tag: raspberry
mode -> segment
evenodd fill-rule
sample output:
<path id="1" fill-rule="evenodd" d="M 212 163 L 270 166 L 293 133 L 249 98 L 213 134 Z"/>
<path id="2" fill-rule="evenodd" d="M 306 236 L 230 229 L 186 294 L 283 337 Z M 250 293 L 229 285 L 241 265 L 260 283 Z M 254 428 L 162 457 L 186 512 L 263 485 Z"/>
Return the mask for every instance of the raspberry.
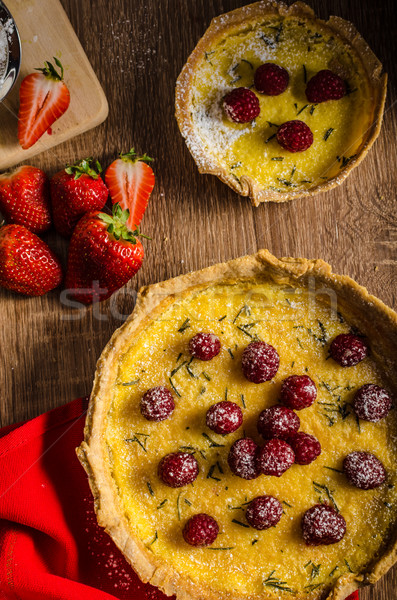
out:
<path id="1" fill-rule="evenodd" d="M 294 452 L 289 444 L 283 440 L 275 438 L 266 443 L 259 453 L 258 463 L 263 474 L 280 477 L 284 472 L 288 470 L 295 460 Z"/>
<path id="2" fill-rule="evenodd" d="M 260 114 L 260 107 L 258 97 L 249 88 L 242 87 L 234 89 L 223 98 L 223 107 L 228 118 L 233 121 L 239 123 L 246 123 L 255 119 Z"/>
<path id="3" fill-rule="evenodd" d="M 291 409 L 281 406 L 272 406 L 262 411 L 259 416 L 257 425 L 259 433 L 266 439 L 278 438 L 285 439 L 299 430 L 300 424 L 300 418 Z"/>
<path id="4" fill-rule="evenodd" d="M 183 537 L 187 543 L 193 546 L 207 546 L 212 544 L 215 540 L 219 532 L 219 528 L 218 524 L 214 518 L 204 513 L 199 513 L 190 518 L 185 525 L 183 531 Z"/>
<path id="5" fill-rule="evenodd" d="M 253 341 L 244 350 L 242 357 L 242 370 L 245 377 L 250 381 L 256 383 L 261 383 L 272 379 L 277 373 L 279 366 L 279 356 L 275 348 L 269 344 L 261 341 Z"/>
<path id="6" fill-rule="evenodd" d="M 297 432 L 288 439 L 288 442 L 291 446 L 295 454 L 295 463 L 302 465 L 307 465 L 314 461 L 321 453 L 321 446 L 319 441 L 312 435 L 302 432 Z"/>
<path id="7" fill-rule="evenodd" d="M 283 404 L 292 409 L 301 410 L 310 406 L 314 403 L 317 395 L 316 385 L 309 376 L 305 375 L 300 376 L 298 375 L 292 375 L 284 380 L 281 390 L 281 400 Z"/>
<path id="8" fill-rule="evenodd" d="M 306 88 L 306 97 L 310 103 L 319 103 L 331 100 L 337 100 L 346 95 L 346 84 L 344 80 L 330 70 L 321 70 L 308 81 Z"/>
<path id="9" fill-rule="evenodd" d="M 221 401 L 211 406 L 208 410 L 206 416 L 206 424 L 211 430 L 219 434 L 225 435 L 234 432 L 242 425 L 243 419 L 243 414 L 241 408 L 235 403 L 228 401 Z"/>
<path id="10" fill-rule="evenodd" d="M 335 337 L 331 344 L 329 352 L 331 357 L 342 367 L 348 367 L 356 365 L 368 356 L 369 350 L 368 346 L 363 340 L 363 339 L 353 334 L 347 333 L 349 334 L 341 334 Z"/>
<path id="11" fill-rule="evenodd" d="M 141 400 L 140 405 L 140 409 L 143 416 L 150 421 L 161 421 L 167 419 L 172 413 L 175 407 L 175 404 L 171 393 L 165 386 L 157 386 L 146 391 Z"/>
<path id="12" fill-rule="evenodd" d="M 280 126 L 277 132 L 277 140 L 281 147 L 292 153 L 305 151 L 313 144 L 313 134 L 309 127 L 303 121 L 297 120 L 292 120 L 284 123 Z"/>
<path id="13" fill-rule="evenodd" d="M 257 497 L 251 501 L 247 507 L 246 514 L 247 522 L 254 528 L 258 530 L 264 530 L 276 525 L 280 521 L 283 511 L 282 505 L 274 496 L 265 495 Z"/>
<path id="14" fill-rule="evenodd" d="M 197 478 L 199 470 L 198 462 L 191 453 L 176 452 L 166 455 L 160 462 L 158 470 L 159 477 L 161 478 L 166 485 L 174 488 L 181 487 L 193 482 Z"/>
<path id="15" fill-rule="evenodd" d="M 343 469 L 350 483 L 356 487 L 365 490 L 376 488 L 383 484 L 386 478 L 386 472 L 382 463 L 371 453 L 362 451 L 355 451 L 346 456 L 343 462 Z"/>
<path id="16" fill-rule="evenodd" d="M 366 384 L 359 389 L 356 393 L 353 402 L 353 407 L 354 411 L 359 418 L 366 421 L 377 422 L 387 416 L 392 407 L 392 399 L 386 390 L 374 384 Z"/>
<path id="17" fill-rule="evenodd" d="M 317 504 L 305 512 L 302 519 L 302 527 L 303 537 L 307 545 L 327 545 L 339 542 L 344 536 L 346 532 L 346 522 L 342 515 L 338 514 L 335 509 L 327 505 Z"/>
<path id="18" fill-rule="evenodd" d="M 219 339 L 215 334 L 201 332 L 192 337 L 189 343 L 189 351 L 191 355 L 195 358 L 205 361 L 209 361 L 210 360 L 219 354 L 221 348 L 221 344 Z"/>
<path id="19" fill-rule="evenodd" d="M 250 438 L 241 438 L 232 444 L 228 457 L 228 463 L 231 470 L 234 474 L 242 478 L 249 480 L 256 478 L 260 475 L 260 470 L 257 462 L 259 451 L 259 446 Z"/>
<path id="20" fill-rule="evenodd" d="M 288 86 L 289 80 L 289 74 L 284 68 L 272 63 L 265 63 L 258 67 L 255 73 L 254 81 L 257 91 L 263 94 L 274 96 L 278 95 L 284 92 Z"/>

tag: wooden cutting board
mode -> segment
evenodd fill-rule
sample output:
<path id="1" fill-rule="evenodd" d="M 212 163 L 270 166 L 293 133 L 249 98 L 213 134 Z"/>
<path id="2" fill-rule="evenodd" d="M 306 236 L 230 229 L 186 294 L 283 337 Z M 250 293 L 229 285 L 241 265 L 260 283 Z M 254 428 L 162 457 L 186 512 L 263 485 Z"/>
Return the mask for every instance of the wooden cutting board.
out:
<path id="1" fill-rule="evenodd" d="M 11 93 L 0 106 L 0 170 L 5 169 L 53 147 L 96 126 L 106 119 L 108 112 L 108 105 L 105 95 L 63 8 L 58 0 L 7 0 L 7 5 L 17 23 L 22 43 L 22 62 L 19 78 Z M 19 84 L 24 76 L 42 66 L 46 60 L 53 61 L 54 56 L 60 59 L 65 70 L 65 81 L 70 91 L 71 101 L 67 112 L 53 125 L 51 136 L 47 133 L 32 147 L 27 150 L 21 148 L 17 139 L 17 116 L 19 101 Z"/>

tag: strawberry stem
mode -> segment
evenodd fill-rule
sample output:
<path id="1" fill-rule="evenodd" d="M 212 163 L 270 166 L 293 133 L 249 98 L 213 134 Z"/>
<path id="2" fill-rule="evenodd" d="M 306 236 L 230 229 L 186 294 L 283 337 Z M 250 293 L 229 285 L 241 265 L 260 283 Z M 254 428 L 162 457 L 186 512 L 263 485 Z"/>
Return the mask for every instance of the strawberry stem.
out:
<path id="1" fill-rule="evenodd" d="M 98 160 L 95 161 L 94 166 L 90 166 L 93 162 L 93 157 L 89 157 L 78 161 L 71 165 L 67 165 L 65 169 L 66 174 L 74 175 L 74 179 L 78 179 L 84 174 L 85 174 L 96 180 L 99 176 L 102 171 L 102 167 Z"/>
<path id="2" fill-rule="evenodd" d="M 64 70 L 62 65 L 60 61 L 55 57 L 53 57 L 56 65 L 60 70 L 59 74 L 56 69 L 52 63 L 48 61 L 45 61 L 45 68 L 36 68 L 35 70 L 40 72 L 47 78 L 56 81 L 63 81 L 64 75 Z"/>
<path id="3" fill-rule="evenodd" d="M 126 153 L 120 153 L 119 156 L 122 160 L 126 162 L 130 162 L 134 163 L 139 161 L 148 163 L 154 161 L 154 159 L 150 157 L 145 153 L 145 154 L 140 156 L 135 152 L 134 148 L 132 148 Z"/>
<path id="4" fill-rule="evenodd" d="M 133 232 L 126 224 L 130 214 L 129 209 L 122 209 L 119 203 L 113 204 L 112 215 L 100 212 L 98 215 L 101 220 L 108 225 L 107 230 L 117 240 L 121 239 L 136 244 L 136 237 L 142 237 L 146 239 L 151 239 L 150 237 L 140 233 L 138 226 Z"/>

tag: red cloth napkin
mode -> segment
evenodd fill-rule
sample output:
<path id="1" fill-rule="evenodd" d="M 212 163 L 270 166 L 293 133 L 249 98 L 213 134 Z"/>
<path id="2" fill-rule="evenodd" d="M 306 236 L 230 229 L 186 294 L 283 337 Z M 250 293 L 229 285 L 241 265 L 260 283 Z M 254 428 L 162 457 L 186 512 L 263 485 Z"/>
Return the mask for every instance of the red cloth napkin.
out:
<path id="1" fill-rule="evenodd" d="M 97 524 L 87 478 L 75 455 L 75 449 L 82 440 L 85 414 L 88 402 L 83 398 L 44 414 L 22 425 L 16 425 L 0 430 L 0 600 L 118 600 L 166 600 L 165 596 L 151 585 L 141 583 L 109 537 Z M 358 594 L 352 594 L 348 600 L 358 600 Z"/>

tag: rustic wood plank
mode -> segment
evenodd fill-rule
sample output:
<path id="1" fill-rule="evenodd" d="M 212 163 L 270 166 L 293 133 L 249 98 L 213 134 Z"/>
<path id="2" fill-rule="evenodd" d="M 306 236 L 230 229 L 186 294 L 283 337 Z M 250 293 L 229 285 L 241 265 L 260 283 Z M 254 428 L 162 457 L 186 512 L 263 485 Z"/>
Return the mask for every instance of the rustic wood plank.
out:
<path id="1" fill-rule="evenodd" d="M 68 162 L 84 156 L 95 155 L 106 165 L 120 151 L 133 146 L 155 157 L 156 188 L 141 226 L 154 239 L 145 245 L 147 255 L 142 269 L 134 280 L 112 300 L 98 307 L 77 312 L 60 305 L 58 291 L 38 299 L 22 298 L 0 290 L 0 313 L 3 319 L 0 334 L 1 388 L 0 419 L 2 425 L 31 417 L 90 391 L 96 360 L 111 334 L 133 307 L 134 292 L 141 286 L 266 247 L 278 256 L 320 257 L 331 263 L 335 271 L 350 275 L 391 306 L 396 307 L 396 252 L 397 240 L 395 210 L 397 120 L 395 110 L 397 73 L 392 41 L 396 31 L 393 15 L 394 0 L 375 3 L 370 0 L 313 0 L 312 5 L 323 18 L 333 13 L 352 20 L 384 63 L 390 79 L 387 109 L 381 135 L 370 154 L 341 187 L 308 200 L 299 200 L 288 204 L 253 207 L 212 176 L 200 176 L 180 135 L 173 115 L 174 82 L 184 62 L 213 16 L 245 4 L 240 0 L 118 0 L 93 3 L 88 0 L 62 0 L 63 5 L 106 93 L 110 107 L 109 119 L 98 128 L 37 157 L 33 162 L 52 174 Z M 361 600 L 392 600 L 397 588 L 397 569 L 393 569 L 380 583 L 361 592 Z M 66 259 L 66 243 L 51 232 L 46 237 L 52 248 Z"/>

